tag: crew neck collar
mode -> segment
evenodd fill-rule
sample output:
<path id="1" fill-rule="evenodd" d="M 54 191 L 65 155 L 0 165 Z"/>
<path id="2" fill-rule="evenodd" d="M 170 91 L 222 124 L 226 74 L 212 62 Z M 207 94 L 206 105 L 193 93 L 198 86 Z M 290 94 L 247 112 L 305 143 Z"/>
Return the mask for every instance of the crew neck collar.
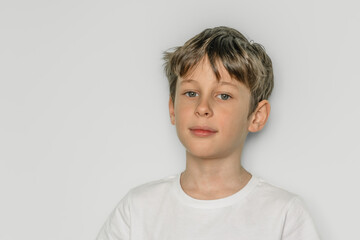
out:
<path id="1" fill-rule="evenodd" d="M 255 188 L 259 181 L 259 178 L 253 175 L 252 176 L 248 183 L 241 189 L 237 192 L 231 195 L 224 198 L 217 199 L 211 200 L 204 200 L 196 199 L 192 197 L 185 193 L 181 186 L 180 181 L 181 172 L 177 174 L 176 175 L 175 182 L 177 195 L 183 203 L 189 206 L 197 208 L 217 208 L 229 206 L 234 204 L 240 201 L 244 198 Z"/>

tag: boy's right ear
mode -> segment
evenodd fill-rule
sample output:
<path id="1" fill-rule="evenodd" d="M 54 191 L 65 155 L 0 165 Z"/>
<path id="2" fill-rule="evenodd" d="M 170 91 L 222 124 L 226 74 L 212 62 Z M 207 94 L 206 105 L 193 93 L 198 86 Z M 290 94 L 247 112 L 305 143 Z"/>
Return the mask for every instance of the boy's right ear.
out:
<path id="1" fill-rule="evenodd" d="M 171 95 L 169 98 L 169 111 L 171 123 L 173 125 L 175 125 L 175 117 L 174 104 L 172 100 Z"/>

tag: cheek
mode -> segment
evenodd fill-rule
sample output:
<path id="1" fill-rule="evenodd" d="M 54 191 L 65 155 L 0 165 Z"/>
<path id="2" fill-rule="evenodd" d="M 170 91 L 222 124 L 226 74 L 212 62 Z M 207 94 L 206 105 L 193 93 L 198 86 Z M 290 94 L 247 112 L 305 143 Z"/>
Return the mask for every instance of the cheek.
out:
<path id="1" fill-rule="evenodd" d="M 186 121 L 190 117 L 193 112 L 192 107 L 188 104 L 179 103 L 175 108 L 175 117 L 177 121 L 178 124 L 180 124 Z"/>
<path id="2" fill-rule="evenodd" d="M 236 137 L 243 133 L 245 131 L 246 131 L 247 126 L 246 115 L 241 112 L 243 111 L 230 111 L 225 114 L 225 113 L 222 114 L 220 119 L 222 127 L 223 126 L 229 126 L 225 128 L 229 137 Z"/>

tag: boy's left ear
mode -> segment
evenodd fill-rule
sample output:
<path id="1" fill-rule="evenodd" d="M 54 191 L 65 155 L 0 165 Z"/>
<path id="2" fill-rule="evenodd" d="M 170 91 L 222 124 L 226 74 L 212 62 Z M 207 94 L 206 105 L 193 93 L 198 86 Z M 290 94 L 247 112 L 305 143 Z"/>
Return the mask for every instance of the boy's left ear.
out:
<path id="1" fill-rule="evenodd" d="M 261 130 L 265 125 L 268 119 L 270 112 L 271 106 L 270 108 L 270 104 L 267 100 L 263 100 L 259 102 L 257 107 L 250 117 L 250 123 L 248 127 L 249 132 L 257 132 Z"/>

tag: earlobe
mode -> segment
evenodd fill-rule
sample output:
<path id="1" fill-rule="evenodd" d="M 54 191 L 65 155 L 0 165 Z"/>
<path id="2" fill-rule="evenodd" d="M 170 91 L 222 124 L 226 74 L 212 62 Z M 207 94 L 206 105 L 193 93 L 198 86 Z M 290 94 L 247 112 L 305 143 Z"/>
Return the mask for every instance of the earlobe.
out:
<path id="1" fill-rule="evenodd" d="M 250 124 L 248 128 L 249 132 L 257 132 L 261 130 L 265 125 L 268 119 L 270 112 L 271 106 L 270 108 L 270 103 L 266 100 L 261 100 L 263 101 L 259 102 L 257 107 L 252 115 L 250 120 Z"/>
<path id="2" fill-rule="evenodd" d="M 173 125 L 175 125 L 175 113 L 174 106 L 171 96 L 169 98 L 169 111 L 171 123 Z"/>

